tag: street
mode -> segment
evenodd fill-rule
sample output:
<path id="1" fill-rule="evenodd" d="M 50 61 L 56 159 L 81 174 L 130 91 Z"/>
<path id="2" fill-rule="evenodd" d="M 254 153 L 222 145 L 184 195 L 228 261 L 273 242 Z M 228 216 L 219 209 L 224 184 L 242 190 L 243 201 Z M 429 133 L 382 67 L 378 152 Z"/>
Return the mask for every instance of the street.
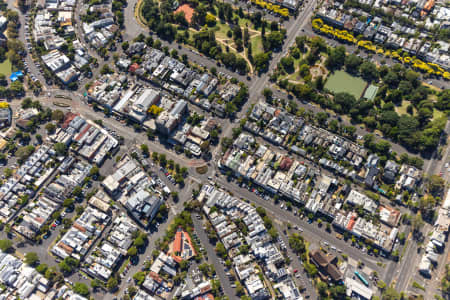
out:
<path id="1" fill-rule="evenodd" d="M 222 286 L 225 295 L 227 295 L 231 299 L 240 299 L 236 295 L 236 290 L 232 288 L 229 280 L 224 269 L 225 266 L 221 264 L 213 246 L 210 242 L 205 231 L 202 227 L 202 220 L 197 218 L 196 216 L 203 216 L 200 214 L 192 214 L 195 231 L 207 253 L 208 258 L 206 262 L 213 265 L 215 269 Z"/>

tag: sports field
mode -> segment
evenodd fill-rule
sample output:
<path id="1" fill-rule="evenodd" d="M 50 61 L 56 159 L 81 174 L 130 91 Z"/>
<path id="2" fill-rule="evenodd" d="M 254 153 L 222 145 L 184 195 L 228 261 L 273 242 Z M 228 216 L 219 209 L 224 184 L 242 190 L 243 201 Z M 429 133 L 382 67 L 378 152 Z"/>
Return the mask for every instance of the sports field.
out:
<path id="1" fill-rule="evenodd" d="M 325 88 L 335 93 L 343 92 L 347 92 L 350 94 L 354 95 L 356 99 L 360 98 L 367 84 L 362 78 L 353 76 L 348 73 L 344 71 L 337 71 L 328 76 L 325 86 Z"/>

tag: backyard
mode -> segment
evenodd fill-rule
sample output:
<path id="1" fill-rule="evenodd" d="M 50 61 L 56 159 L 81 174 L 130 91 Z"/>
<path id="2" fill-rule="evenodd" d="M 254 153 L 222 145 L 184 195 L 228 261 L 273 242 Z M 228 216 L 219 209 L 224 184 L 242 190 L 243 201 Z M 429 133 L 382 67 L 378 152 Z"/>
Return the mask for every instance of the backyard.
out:
<path id="1" fill-rule="evenodd" d="M 367 84 L 362 78 L 353 76 L 348 73 L 344 71 L 337 71 L 332 74 L 330 74 L 325 84 L 325 88 L 335 93 L 346 92 L 353 95 L 356 99 L 360 98 Z"/>

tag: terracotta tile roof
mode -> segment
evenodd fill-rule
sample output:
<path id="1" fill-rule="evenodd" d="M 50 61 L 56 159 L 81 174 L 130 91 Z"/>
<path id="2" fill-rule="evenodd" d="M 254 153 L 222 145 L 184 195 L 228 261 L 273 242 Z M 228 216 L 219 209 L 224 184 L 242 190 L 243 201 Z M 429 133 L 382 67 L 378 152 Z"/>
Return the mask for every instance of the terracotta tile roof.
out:
<path id="1" fill-rule="evenodd" d="M 75 223 L 74 222 L 73 227 L 84 233 L 85 231 L 86 233 L 86 228 L 77 223 Z"/>

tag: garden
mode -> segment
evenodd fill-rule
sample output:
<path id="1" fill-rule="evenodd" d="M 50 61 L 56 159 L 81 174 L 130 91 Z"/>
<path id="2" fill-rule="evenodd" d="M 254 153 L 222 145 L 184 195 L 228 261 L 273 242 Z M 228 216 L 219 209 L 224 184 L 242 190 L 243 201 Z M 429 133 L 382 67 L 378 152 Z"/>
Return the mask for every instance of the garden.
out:
<path id="1" fill-rule="evenodd" d="M 271 52 L 281 48 L 285 35 L 285 30 L 275 21 L 267 23 L 260 12 L 253 14 L 244 11 L 241 6 L 237 9 L 228 3 L 186 3 L 176 9 L 178 4 L 170 0 L 159 1 L 159 5 L 153 0 L 144 0 L 138 8 L 139 18 L 143 22 L 162 39 L 171 41 L 173 40 L 195 49 L 204 55 L 220 61 L 227 67 L 241 73 L 253 72 L 254 70 L 261 71 L 266 69 L 271 56 Z"/>
<path id="2" fill-rule="evenodd" d="M 396 64 L 391 67 L 384 65 L 378 66 L 371 62 L 363 59 L 355 54 L 348 54 L 343 46 L 329 47 L 321 37 L 316 36 L 312 38 L 304 36 L 299 36 L 290 51 L 289 55 L 281 59 L 277 67 L 270 76 L 270 80 L 279 87 L 298 99 L 315 103 L 325 109 L 329 109 L 342 116 L 346 115 L 354 126 L 364 125 L 368 130 L 373 131 L 377 130 L 392 141 L 400 144 L 413 152 L 432 153 L 439 143 L 440 135 L 445 125 L 447 114 L 450 110 L 450 94 L 448 90 L 440 91 L 431 89 L 422 83 L 419 74 L 401 64 Z M 293 100 L 285 103 L 289 112 L 303 114 L 297 104 Z M 325 68 L 318 76 L 311 71 L 318 66 Z M 366 99 L 361 97 L 368 83 L 369 87 Z M 265 95 L 270 101 L 270 93 L 266 91 Z M 326 121 L 326 117 L 321 116 L 320 121 Z M 335 123 L 330 122 L 330 126 L 336 127 Z M 326 122 L 320 122 L 323 126 L 327 126 Z M 324 81 L 327 75 L 329 80 Z"/>

